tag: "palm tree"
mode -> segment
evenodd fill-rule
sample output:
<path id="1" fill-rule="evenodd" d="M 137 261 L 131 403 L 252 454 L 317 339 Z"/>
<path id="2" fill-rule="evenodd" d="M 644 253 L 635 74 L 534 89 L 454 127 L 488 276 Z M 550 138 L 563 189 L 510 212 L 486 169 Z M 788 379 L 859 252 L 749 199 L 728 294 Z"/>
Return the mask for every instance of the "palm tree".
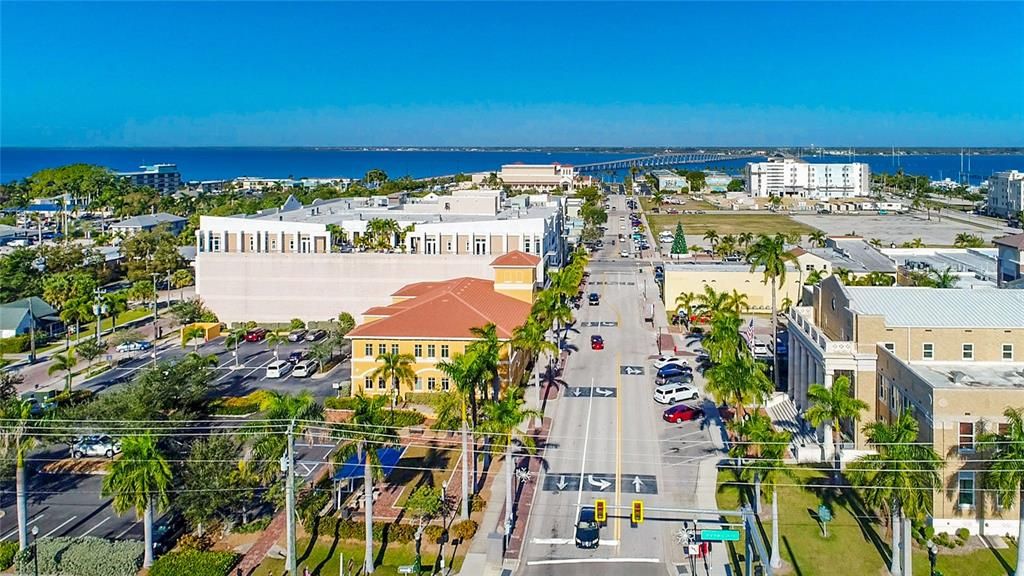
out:
<path id="1" fill-rule="evenodd" d="M 754 236 L 751 232 L 743 232 L 738 235 L 738 243 L 745 248 L 748 248 L 751 243 L 753 242 Z"/>
<path id="2" fill-rule="evenodd" d="M 841 464 L 839 451 L 836 447 L 841 437 L 841 425 L 843 421 L 859 421 L 861 413 L 869 408 L 867 404 L 859 399 L 854 397 L 851 392 L 851 383 L 848 377 L 844 375 L 837 377 L 830 389 L 820 384 L 812 384 L 809 388 L 807 393 L 808 399 L 812 401 L 812 405 L 806 410 L 805 417 L 815 427 L 825 425 L 824 432 L 825 439 L 829 446 L 828 452 L 834 455 L 834 481 L 838 483 Z"/>
<path id="3" fill-rule="evenodd" d="M 1024 408 L 1007 408 L 1003 413 L 1007 421 L 1005 429 L 1001 424 L 995 432 L 981 434 L 977 443 L 979 451 L 986 453 L 985 460 L 989 463 L 983 477 L 986 487 L 995 490 L 995 496 L 1002 507 L 1007 508 L 1013 506 L 1015 501 L 1019 503 L 1018 534 L 1024 535 L 1024 466 L 1020 466 L 1024 459 Z M 1013 574 L 1024 575 L 1024 551 L 1018 551 L 1016 567 Z"/>
<path id="4" fill-rule="evenodd" d="M 876 247 L 881 247 L 883 243 L 881 239 L 877 238 L 872 238 L 869 243 L 873 246 Z"/>
<path id="5" fill-rule="evenodd" d="M 654 188 L 655 191 L 653 192 L 652 197 L 653 201 L 655 202 L 657 206 L 661 206 L 665 200 L 665 193 L 659 189 Z"/>
<path id="6" fill-rule="evenodd" d="M 538 410 L 526 408 L 522 388 L 514 387 L 507 390 L 502 399 L 489 402 L 484 405 L 484 419 L 480 429 L 491 434 L 490 439 L 491 447 L 494 452 L 505 450 L 506 496 L 506 526 L 509 530 L 506 534 L 506 539 L 510 538 L 514 519 L 512 496 L 513 492 L 513 480 L 512 475 L 515 464 L 513 457 L 514 445 L 518 444 L 531 454 L 535 452 L 534 439 L 522 431 L 521 427 L 526 420 L 541 417 L 542 413 Z"/>
<path id="7" fill-rule="evenodd" d="M 461 399 L 461 424 L 462 446 L 461 478 L 462 482 L 462 519 L 469 519 L 469 511 L 470 489 L 469 482 L 469 465 L 471 461 L 476 462 L 471 457 L 470 452 L 472 448 L 469 438 L 469 431 L 470 420 L 467 405 L 474 400 L 477 382 L 477 366 L 472 356 L 457 353 L 448 361 L 437 362 L 437 368 L 454 382 Z"/>
<path id="8" fill-rule="evenodd" d="M 15 452 L 14 458 L 16 463 L 16 509 L 17 517 L 19 550 L 25 550 L 28 545 L 28 489 L 26 459 L 26 454 L 36 445 L 36 440 L 30 433 L 32 416 L 31 411 L 32 405 L 27 401 L 10 401 L 2 409 L 4 421 L 8 423 L 0 429 L 0 434 L 5 453 L 13 448 Z"/>
<path id="9" fill-rule="evenodd" d="M 770 565 L 774 568 L 780 568 L 782 564 L 779 545 L 778 482 L 794 476 L 789 467 L 784 464 L 783 459 L 792 437 L 789 432 L 772 430 L 770 423 L 767 429 L 751 438 L 759 453 L 757 457 L 743 463 L 739 477 L 746 482 L 754 482 L 757 487 L 755 494 L 755 511 L 760 509 L 760 493 L 762 485 L 772 498 L 772 532 Z"/>
<path id="10" fill-rule="evenodd" d="M 703 341 L 703 347 L 712 362 L 720 364 L 734 360 L 740 356 L 747 353 L 746 347 L 742 345 L 742 337 L 739 331 L 742 321 L 739 317 L 728 310 L 718 310 L 711 315 L 710 329 Z"/>
<path id="11" fill-rule="evenodd" d="M 942 464 L 942 459 L 930 445 L 918 443 L 918 423 L 909 411 L 903 411 L 892 425 L 881 422 L 873 422 L 863 427 L 869 443 L 878 453 L 858 457 L 847 469 L 852 484 L 859 488 L 866 503 L 889 511 L 893 540 L 890 573 L 894 576 L 901 574 L 900 561 L 900 541 L 902 540 L 903 563 L 902 574 L 912 575 L 911 559 L 910 518 L 924 517 L 932 500 L 934 491 L 940 487 L 940 478 L 937 470 Z"/>
<path id="12" fill-rule="evenodd" d="M 383 479 L 383 469 L 380 462 L 377 448 L 396 444 L 398 440 L 393 428 L 387 425 L 387 419 L 383 414 L 383 408 L 389 398 L 382 395 L 368 397 L 360 394 L 355 396 L 355 402 L 352 420 L 335 427 L 335 436 L 343 442 L 336 453 L 336 459 L 344 462 L 354 455 L 363 463 L 363 473 L 365 540 L 364 573 L 371 574 L 374 570 L 373 537 L 373 488 L 375 481 Z"/>
<path id="13" fill-rule="evenodd" d="M 64 354 L 55 354 L 52 358 L 52 363 L 47 370 L 47 374 L 52 376 L 54 373 L 63 371 L 65 374 L 65 391 L 70 394 L 71 388 L 72 372 L 77 362 L 77 356 L 74 349 L 70 349 Z"/>
<path id="14" fill-rule="evenodd" d="M 244 341 L 247 330 L 244 326 L 240 328 L 236 328 L 230 331 L 225 338 L 224 347 L 233 349 L 234 363 L 236 369 L 238 366 L 238 347 L 240 343 Z"/>
<path id="15" fill-rule="evenodd" d="M 537 296 L 532 307 L 532 315 L 545 327 L 554 331 L 560 350 L 562 340 L 561 327 L 572 321 L 573 317 L 572 310 L 566 302 L 564 294 L 559 290 L 549 288 L 541 291 Z"/>
<path id="16" fill-rule="evenodd" d="M 512 349 L 521 351 L 526 354 L 535 367 L 541 354 L 545 354 L 548 360 L 547 365 L 549 366 L 558 352 L 558 347 L 547 339 L 545 335 L 546 329 L 531 316 L 525 323 L 514 330 L 511 345 Z M 538 406 L 541 399 L 541 384 L 538 378 L 537 387 Z"/>
<path id="17" fill-rule="evenodd" d="M 259 408 L 264 420 L 287 422 L 296 421 L 295 432 L 300 435 L 305 432 L 309 423 L 323 420 L 323 406 L 317 402 L 314 396 L 308 391 L 295 395 L 266 390 L 266 395 L 260 404 Z M 243 434 L 253 438 L 251 449 L 251 458 L 262 479 L 269 480 L 275 477 L 280 471 L 278 460 L 285 454 L 287 447 L 287 439 L 278 428 L 268 427 L 258 423 L 254 423 L 243 429 Z"/>
<path id="18" fill-rule="evenodd" d="M 191 273 L 187 270 L 183 269 L 179 269 L 174 272 L 171 277 L 171 282 L 174 287 L 180 289 L 180 300 L 184 300 L 183 288 L 193 284 L 194 279 Z"/>
<path id="19" fill-rule="evenodd" d="M 380 364 L 368 375 L 375 380 L 382 379 L 391 385 L 393 393 L 391 400 L 392 418 L 395 403 L 403 383 L 410 385 L 414 382 L 416 377 L 413 367 L 415 363 L 415 359 L 411 354 L 384 353 L 377 356 L 375 361 Z"/>
<path id="20" fill-rule="evenodd" d="M 727 294 L 727 307 L 738 316 L 749 309 L 748 296 L 746 293 L 740 293 L 738 290 L 734 289 L 731 294 Z"/>
<path id="21" fill-rule="evenodd" d="M 795 260 L 794 255 L 785 249 L 785 238 L 777 233 L 774 237 L 761 236 L 751 249 L 748 258 L 751 264 L 751 272 L 755 271 L 758 266 L 763 267 L 764 283 L 771 283 L 772 342 L 774 343 L 778 336 L 777 288 L 779 284 L 785 284 L 785 279 L 787 262 Z M 778 385 L 779 362 L 777 354 L 773 354 L 773 382 Z"/>
<path id="22" fill-rule="evenodd" d="M 184 329 L 182 336 L 183 344 L 192 343 L 193 347 L 193 353 L 198 353 L 198 348 L 200 341 L 204 339 L 206 335 L 206 330 L 198 326 L 194 326 L 185 330 Z"/>
<path id="23" fill-rule="evenodd" d="M 684 311 L 684 322 L 688 331 L 690 324 L 694 318 L 699 304 L 699 297 L 696 293 L 690 292 L 685 292 L 677 296 L 675 303 L 677 304 L 676 313 L 678 315 Z"/>
<path id="24" fill-rule="evenodd" d="M 287 334 L 282 334 L 275 330 L 267 333 L 265 340 L 267 346 L 273 349 L 273 353 L 276 360 L 278 358 L 279 350 L 279 346 L 287 341 Z"/>
<path id="25" fill-rule="evenodd" d="M 805 280 L 805 285 L 809 285 L 813 286 L 821 283 L 825 276 L 825 270 L 814 269 L 807 276 Z"/>
<path id="26" fill-rule="evenodd" d="M 814 244 L 819 247 L 823 247 L 825 245 L 827 237 L 823 231 L 819 230 L 816 230 L 808 235 L 808 240 Z"/>
<path id="27" fill-rule="evenodd" d="M 773 211 L 779 209 L 783 204 L 783 199 L 779 196 L 774 195 L 769 198 L 769 205 Z"/>
<path id="28" fill-rule="evenodd" d="M 140 435 L 127 436 L 121 440 L 122 456 L 111 463 L 109 474 L 104 477 L 102 485 L 102 496 L 112 497 L 112 507 L 119 515 L 134 508 L 137 517 L 142 517 L 144 524 L 145 549 L 143 567 L 150 567 L 153 563 L 153 513 L 163 511 L 169 504 L 168 492 L 171 486 L 172 474 L 170 465 L 158 448 L 156 439 L 148 432 Z"/>
<path id="29" fill-rule="evenodd" d="M 716 292 L 709 284 L 705 284 L 703 292 L 697 296 L 698 307 L 698 311 L 701 315 L 713 318 L 721 312 L 728 312 L 731 308 L 729 301 L 729 294 L 725 292 Z"/>
<path id="30" fill-rule="evenodd" d="M 707 381 L 706 389 L 719 404 L 733 406 L 736 416 L 742 419 L 746 412 L 746 405 L 763 403 L 773 391 L 772 383 L 764 373 L 763 365 L 757 362 L 747 354 L 740 353 L 737 357 L 715 365 L 705 371 Z"/>
<path id="31" fill-rule="evenodd" d="M 716 231 L 712 230 L 708 230 L 703 234 L 703 239 L 709 242 L 713 251 L 719 240 L 719 236 Z"/>
<path id="32" fill-rule="evenodd" d="M 474 356 L 479 368 L 480 381 L 478 383 L 483 393 L 484 398 L 496 397 L 497 393 L 494 384 L 500 384 L 500 358 L 503 345 L 497 334 L 496 324 L 488 323 L 482 327 L 474 327 L 469 330 L 477 340 L 467 347 L 468 351 Z"/>
<path id="33" fill-rule="evenodd" d="M 951 272 L 951 267 L 947 267 L 943 272 L 932 269 L 928 271 L 931 276 L 933 281 L 933 286 L 936 288 L 954 288 L 959 279 L 956 275 Z"/>

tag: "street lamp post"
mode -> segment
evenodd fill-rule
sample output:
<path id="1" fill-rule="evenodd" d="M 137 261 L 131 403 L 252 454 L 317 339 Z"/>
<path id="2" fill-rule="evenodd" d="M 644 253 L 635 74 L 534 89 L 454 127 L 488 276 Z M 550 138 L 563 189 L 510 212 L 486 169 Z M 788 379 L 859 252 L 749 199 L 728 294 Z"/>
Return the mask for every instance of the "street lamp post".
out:
<path id="1" fill-rule="evenodd" d="M 93 313 L 96 317 L 96 342 L 99 343 L 101 339 L 101 325 L 103 316 L 108 312 L 108 305 L 102 301 L 102 295 L 99 289 L 96 289 L 95 296 L 96 300 L 92 308 Z"/>
<path id="2" fill-rule="evenodd" d="M 38 526 L 33 526 L 31 530 L 32 540 L 32 552 L 34 568 L 34 576 L 39 576 L 38 557 L 37 543 L 39 530 Z"/>

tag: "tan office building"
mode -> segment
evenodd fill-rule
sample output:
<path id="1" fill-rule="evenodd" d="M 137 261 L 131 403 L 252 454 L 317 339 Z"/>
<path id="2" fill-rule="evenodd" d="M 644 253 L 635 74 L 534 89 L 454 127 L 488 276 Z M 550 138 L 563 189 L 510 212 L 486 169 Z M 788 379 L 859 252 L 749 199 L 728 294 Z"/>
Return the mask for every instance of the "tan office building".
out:
<path id="1" fill-rule="evenodd" d="M 676 299 L 683 293 L 703 294 L 706 285 L 717 292 L 732 293 L 734 290 L 747 295 L 750 313 L 763 314 L 770 314 L 772 292 L 770 283 L 765 283 L 763 273 L 760 269 L 751 271 L 749 264 L 722 262 L 673 262 L 665 264 L 664 301 L 666 310 L 673 310 L 677 309 Z M 801 275 L 795 266 L 788 264 L 785 280 L 777 289 L 777 306 L 781 310 L 785 303 L 797 302 L 800 291 Z"/>
<path id="2" fill-rule="evenodd" d="M 831 276 L 813 291 L 813 306 L 795 307 L 789 311 L 788 394 L 799 413 L 808 408 L 807 390 L 814 382 L 830 387 L 838 376 L 847 376 L 852 384 L 852 394 L 870 406 L 861 423 L 887 417 L 878 399 L 877 378 L 880 351 L 907 362 L 970 362 L 974 364 L 1012 362 L 1024 349 L 1024 292 L 992 289 L 966 290 L 905 287 L 847 287 Z M 852 458 L 867 446 L 861 429 L 846 423 L 843 432 L 851 443 L 844 448 Z"/>

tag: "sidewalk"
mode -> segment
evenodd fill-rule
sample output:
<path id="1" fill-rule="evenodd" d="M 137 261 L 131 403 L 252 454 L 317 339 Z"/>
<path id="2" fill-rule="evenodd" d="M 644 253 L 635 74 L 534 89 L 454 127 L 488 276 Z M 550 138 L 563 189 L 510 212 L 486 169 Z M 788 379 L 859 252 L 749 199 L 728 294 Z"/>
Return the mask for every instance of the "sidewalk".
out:
<path id="1" fill-rule="evenodd" d="M 499 576 L 502 570 L 501 561 L 502 526 L 503 522 L 501 516 L 504 506 L 504 497 L 506 484 L 505 471 L 506 463 L 503 459 L 492 463 L 491 470 L 493 477 L 485 511 L 477 532 L 471 543 L 459 573 L 468 576 Z M 493 550 L 492 542 L 497 542 L 497 550 Z M 489 550 L 492 557 L 489 562 Z"/>

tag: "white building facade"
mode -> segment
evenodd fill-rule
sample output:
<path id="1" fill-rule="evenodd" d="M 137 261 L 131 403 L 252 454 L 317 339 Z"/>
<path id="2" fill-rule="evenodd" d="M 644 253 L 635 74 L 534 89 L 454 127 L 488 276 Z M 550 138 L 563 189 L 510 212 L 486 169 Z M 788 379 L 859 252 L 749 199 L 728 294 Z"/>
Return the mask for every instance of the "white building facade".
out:
<path id="1" fill-rule="evenodd" d="M 787 157 L 774 157 L 765 162 L 748 163 L 745 168 L 744 176 L 747 193 L 755 197 L 788 196 L 816 199 L 862 197 L 870 195 L 870 167 L 865 163 L 810 163 L 800 159 Z"/>
<path id="2" fill-rule="evenodd" d="M 990 215 L 1002 218 L 1009 218 L 1019 213 L 1024 207 L 1024 173 L 1016 170 L 994 173 L 989 179 L 988 200 L 988 211 Z"/>

